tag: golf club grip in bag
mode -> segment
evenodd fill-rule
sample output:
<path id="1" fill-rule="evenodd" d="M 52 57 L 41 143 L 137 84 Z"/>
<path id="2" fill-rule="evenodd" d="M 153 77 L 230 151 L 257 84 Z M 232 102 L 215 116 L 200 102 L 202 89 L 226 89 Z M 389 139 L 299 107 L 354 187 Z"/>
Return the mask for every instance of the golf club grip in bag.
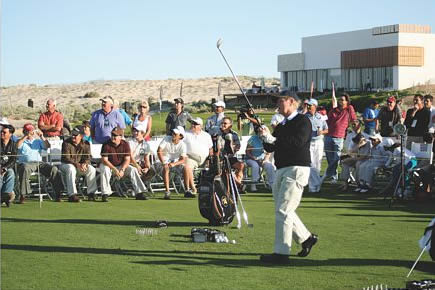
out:
<path id="1" fill-rule="evenodd" d="M 225 159 L 221 161 L 216 156 L 215 159 L 217 159 L 210 163 L 216 165 L 207 170 L 203 170 L 201 174 L 198 193 L 198 204 L 201 215 L 208 220 L 211 225 L 216 226 L 226 225 L 231 223 L 235 215 L 235 202 L 230 191 L 230 186 L 229 173 L 221 163 L 226 161 Z M 216 168 L 223 168 L 222 172 L 217 171 Z"/>

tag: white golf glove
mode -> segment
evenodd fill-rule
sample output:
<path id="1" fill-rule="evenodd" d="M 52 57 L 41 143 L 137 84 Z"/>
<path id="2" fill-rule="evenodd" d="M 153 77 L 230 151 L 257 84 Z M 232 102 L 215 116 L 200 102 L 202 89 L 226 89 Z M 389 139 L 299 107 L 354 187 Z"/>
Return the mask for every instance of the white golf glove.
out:
<path id="1" fill-rule="evenodd" d="M 276 141 L 276 137 L 272 136 L 271 132 L 270 131 L 267 126 L 263 125 L 262 125 L 259 131 L 259 136 L 261 140 L 265 143 L 272 144 Z"/>

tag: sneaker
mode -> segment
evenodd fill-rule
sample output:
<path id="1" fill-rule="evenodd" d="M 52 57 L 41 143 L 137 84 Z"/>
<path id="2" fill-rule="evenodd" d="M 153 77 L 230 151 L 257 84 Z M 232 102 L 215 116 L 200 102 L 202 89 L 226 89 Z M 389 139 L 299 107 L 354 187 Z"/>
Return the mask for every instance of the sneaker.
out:
<path id="1" fill-rule="evenodd" d="M 330 182 L 332 184 L 337 184 L 338 181 L 336 180 L 338 179 L 332 178 Z"/>
<path id="2" fill-rule="evenodd" d="M 146 193 L 139 193 L 135 196 L 136 200 L 146 200 L 150 199 L 144 194 Z"/>
<path id="3" fill-rule="evenodd" d="M 68 201 L 71 202 L 76 202 L 76 203 L 81 201 L 79 197 L 77 195 L 73 194 L 74 195 L 69 196 Z"/>
<path id="4" fill-rule="evenodd" d="M 312 234 L 307 240 L 302 243 L 302 249 L 297 255 L 300 257 L 305 257 L 309 255 L 311 251 L 311 248 L 316 244 L 318 240 L 318 236 L 316 234 Z"/>
<path id="5" fill-rule="evenodd" d="M 185 198 L 194 198 L 197 196 L 191 192 L 193 191 L 187 190 L 184 195 Z"/>
<path id="6" fill-rule="evenodd" d="M 364 188 L 359 191 L 361 193 L 365 193 L 369 191 L 369 189 Z"/>
<path id="7" fill-rule="evenodd" d="M 19 204 L 24 204 L 25 202 L 25 198 L 22 194 L 19 199 L 20 200 L 18 200 L 14 203 Z"/>
<path id="8" fill-rule="evenodd" d="M 358 187 L 353 191 L 355 192 L 359 192 L 363 189 L 359 187 Z"/>
<path id="9" fill-rule="evenodd" d="M 93 194 L 89 194 L 88 197 L 88 199 L 86 200 L 91 201 L 96 201 L 95 195 Z"/>
<path id="10" fill-rule="evenodd" d="M 250 187 L 250 192 L 257 192 L 257 189 L 255 184 L 252 184 Z"/>
<path id="11" fill-rule="evenodd" d="M 102 202 L 108 202 L 108 195 L 107 194 L 103 194 L 102 197 Z"/>
<path id="12" fill-rule="evenodd" d="M 166 200 L 170 200 L 170 194 L 172 193 L 168 192 L 165 192 L 164 199 Z"/>

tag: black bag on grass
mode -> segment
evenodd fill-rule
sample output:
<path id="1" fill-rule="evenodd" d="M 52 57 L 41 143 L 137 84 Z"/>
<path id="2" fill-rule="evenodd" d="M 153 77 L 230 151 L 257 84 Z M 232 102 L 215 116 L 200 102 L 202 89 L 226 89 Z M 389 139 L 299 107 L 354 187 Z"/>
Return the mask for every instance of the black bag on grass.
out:
<path id="1" fill-rule="evenodd" d="M 230 188 L 230 183 L 228 170 L 225 169 L 226 167 L 222 165 L 218 158 L 214 159 L 215 165 L 210 166 L 210 170 L 203 170 L 201 173 L 198 194 L 199 209 L 202 216 L 207 219 L 211 225 L 216 226 L 226 225 L 231 223 L 235 215 L 235 203 Z"/>

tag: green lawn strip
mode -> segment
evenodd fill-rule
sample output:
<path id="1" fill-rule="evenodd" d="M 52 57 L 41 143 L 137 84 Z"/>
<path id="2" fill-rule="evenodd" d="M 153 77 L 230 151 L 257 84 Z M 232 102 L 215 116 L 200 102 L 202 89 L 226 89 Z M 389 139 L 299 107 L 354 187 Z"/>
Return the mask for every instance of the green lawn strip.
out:
<path id="1" fill-rule="evenodd" d="M 233 286 L 239 289 L 328 289 L 359 288 L 380 284 L 404 288 L 406 275 L 420 251 L 417 242 L 435 209 L 434 204 L 397 204 L 390 209 L 383 199 L 376 196 L 359 196 L 355 194 L 340 194 L 326 186 L 324 192 L 317 194 L 306 193 L 297 212 L 309 229 L 319 235 L 319 242 L 307 258 L 296 257 L 301 247 L 295 244 L 292 250 L 290 266 L 270 266 L 262 264 L 258 261 L 259 254 L 272 252 L 274 231 L 274 204 L 270 193 L 249 194 L 242 197 L 252 228 L 243 227 L 239 230 L 235 228 L 236 220 L 230 226 L 221 228 L 237 244 L 192 243 L 189 238 L 191 227 L 207 227 L 206 220 L 200 216 L 196 200 L 174 195 L 174 199 L 165 202 L 158 193 L 155 199 L 144 201 L 112 197 L 109 203 L 93 202 L 83 202 L 79 204 L 43 202 L 42 207 L 35 201 L 2 209 L 1 238 L 1 289 L 220 289 Z M 435 275 L 435 266 L 426 253 L 410 278 L 419 280 Z M 159 219 L 167 219 L 169 227 L 165 229 L 155 229 L 152 224 Z M 154 236 L 136 234 L 136 228 L 153 228 L 156 232 Z"/>

